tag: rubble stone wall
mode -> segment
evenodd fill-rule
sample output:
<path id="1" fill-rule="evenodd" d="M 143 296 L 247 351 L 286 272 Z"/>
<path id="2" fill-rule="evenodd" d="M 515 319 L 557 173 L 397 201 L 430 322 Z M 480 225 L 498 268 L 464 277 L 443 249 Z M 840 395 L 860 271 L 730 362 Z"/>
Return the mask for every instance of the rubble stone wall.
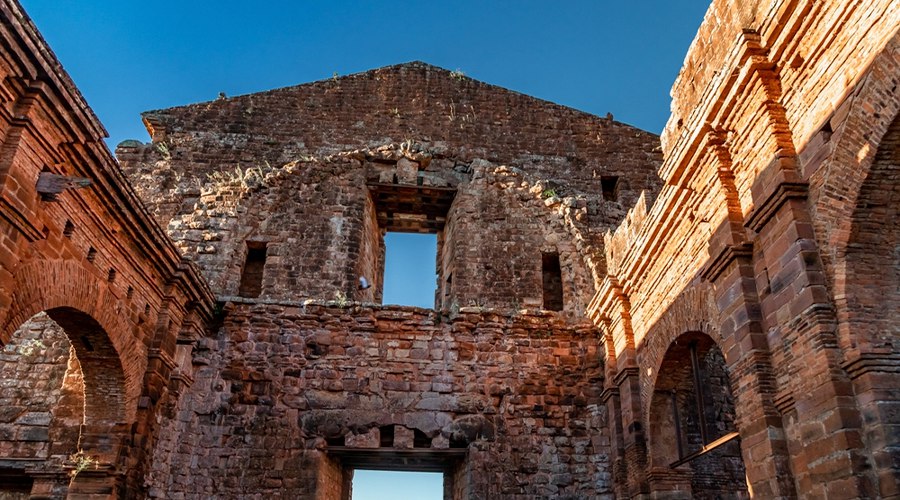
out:
<path id="1" fill-rule="evenodd" d="M 182 252 L 197 262 L 212 286 L 222 297 L 240 296 L 241 274 L 251 244 L 266 244 L 266 258 L 261 298 L 289 300 L 312 298 L 330 300 L 339 297 L 371 302 L 381 301 L 385 227 L 377 222 L 378 207 L 367 183 L 376 168 L 363 152 L 289 164 L 255 173 L 248 179 L 228 178 L 206 185 L 191 212 L 177 216 L 168 224 L 168 232 Z M 564 311 L 571 318 L 581 318 L 603 268 L 601 247 L 595 247 L 603 230 L 616 222 L 616 211 L 607 212 L 600 201 L 575 186 L 538 178 L 521 169 L 476 160 L 468 164 L 446 162 L 462 171 L 450 180 L 457 193 L 447 209 L 447 223 L 439 232 L 438 294 L 437 309 L 446 310 L 473 305 L 510 308 L 541 308 L 543 289 L 541 272 L 542 252 L 560 255 Z M 442 160 L 432 160 L 424 172 L 433 184 L 448 171 Z M 374 286 L 366 290 L 359 289 L 358 277 L 363 276 Z"/>
<path id="2" fill-rule="evenodd" d="M 58 467 L 66 462 L 77 450 L 79 431 L 84 415 L 84 390 L 81 369 L 64 330 L 44 313 L 40 313 L 20 327 L 0 352 L 0 442 L 0 460 L 35 459 L 52 459 Z"/>
<path id="3" fill-rule="evenodd" d="M 576 180 L 585 192 L 601 195 L 600 175 L 619 175 L 621 182 L 618 202 L 622 208 L 630 205 L 643 189 L 659 189 L 654 170 L 659 162 L 658 139 L 652 134 L 612 120 L 605 119 L 461 76 L 420 62 L 412 62 L 318 82 L 145 113 L 144 118 L 154 144 L 143 148 L 131 140 L 116 151 L 135 187 L 164 228 L 174 215 L 190 208 L 196 197 L 196 182 L 204 183 L 206 174 L 241 168 L 283 165 L 293 161 L 407 141 L 434 144 L 453 153 L 454 158 L 466 163 L 480 157 L 499 164 L 527 166 L 541 177 Z"/>
<path id="4" fill-rule="evenodd" d="M 381 301 L 384 231 L 401 230 L 440 233 L 441 249 L 437 308 L 472 305 L 541 307 L 541 252 L 559 253 L 562 262 L 565 312 L 579 318 L 604 273 L 603 233 L 617 224 L 640 195 L 652 200 L 660 186 L 655 173 L 660 161 L 657 137 L 608 118 L 601 118 L 469 79 L 422 63 L 407 63 L 331 80 L 147 113 L 144 117 L 153 142 L 125 141 L 116 152 L 138 193 L 186 256 L 198 263 L 218 296 L 236 296 L 248 240 L 268 241 L 271 249 L 261 296 L 275 299 L 334 298 L 336 292 L 358 300 Z M 455 192 L 454 203 L 437 216 L 451 221 L 401 228 L 371 215 L 404 208 L 379 206 L 377 189 L 422 188 L 426 201 L 437 192 Z M 356 290 L 359 275 L 374 285 L 369 291 Z M 410 215 L 434 217 L 427 209 L 412 207 Z"/>
<path id="5" fill-rule="evenodd" d="M 610 493 L 606 415 L 598 400 L 602 377 L 596 331 L 591 324 L 571 325 L 553 313 L 507 313 L 465 308 L 453 319 L 416 308 L 252 303 L 228 303 L 218 336 L 203 340 L 194 353 L 194 383 L 183 394 L 162 427 L 150 477 L 151 497 L 200 496 L 319 498 L 317 488 L 333 489 L 341 463 L 326 454 L 329 446 L 379 448 L 381 427 L 395 426 L 394 446 L 412 445 L 412 435 L 421 433 L 431 449 L 467 448 L 468 457 L 449 483 L 470 493 L 452 498 L 586 498 Z"/>

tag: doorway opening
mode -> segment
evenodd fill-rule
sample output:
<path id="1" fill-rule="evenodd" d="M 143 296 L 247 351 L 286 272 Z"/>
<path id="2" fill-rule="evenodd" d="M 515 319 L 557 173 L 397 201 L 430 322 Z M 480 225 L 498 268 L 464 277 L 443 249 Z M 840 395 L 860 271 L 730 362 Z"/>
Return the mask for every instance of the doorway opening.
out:
<path id="1" fill-rule="evenodd" d="M 422 472 L 355 469 L 353 472 L 351 500 L 444 500 L 445 478 L 443 472 Z"/>
<path id="2" fill-rule="evenodd" d="M 409 233 L 387 232 L 384 239 L 385 255 L 384 288 L 382 304 L 390 304 L 416 306 L 430 309 L 434 307 L 437 284 L 437 259 L 438 235 L 433 233 Z"/>
<path id="3" fill-rule="evenodd" d="M 750 497 L 746 480 L 746 471 L 741 451 L 740 436 L 736 426 L 736 404 L 724 356 L 711 337 L 699 332 L 688 332 L 677 338 L 670 346 L 659 368 L 650 407 L 650 464 L 653 471 L 666 471 L 657 475 L 659 480 L 651 479 L 651 490 L 663 492 L 674 488 L 689 492 L 691 498 L 704 499 L 729 498 L 741 499 Z"/>

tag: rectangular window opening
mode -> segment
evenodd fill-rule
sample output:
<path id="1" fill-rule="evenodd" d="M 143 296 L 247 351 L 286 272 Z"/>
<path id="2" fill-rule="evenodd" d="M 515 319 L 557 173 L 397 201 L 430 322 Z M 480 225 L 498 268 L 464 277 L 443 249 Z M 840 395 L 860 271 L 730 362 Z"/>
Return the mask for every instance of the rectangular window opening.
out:
<path id="1" fill-rule="evenodd" d="M 413 306 L 431 309 L 435 307 L 435 298 L 437 286 L 437 233 L 402 233 L 388 231 L 384 237 L 385 254 L 383 304 Z"/>
<path id="2" fill-rule="evenodd" d="M 563 311 L 563 297 L 561 267 L 558 253 L 543 253 L 542 258 L 543 305 L 544 310 L 559 311 Z"/>
<path id="3" fill-rule="evenodd" d="M 264 242 L 247 242 L 247 254 L 242 272 L 240 285 L 238 294 L 242 297 L 253 298 L 259 297 L 261 293 L 263 276 L 267 253 L 267 244 Z"/>
<path id="4" fill-rule="evenodd" d="M 605 201 L 609 201 L 616 202 L 618 197 L 619 180 L 619 176 L 601 176 L 601 183 L 602 195 Z"/>
<path id="5" fill-rule="evenodd" d="M 444 473 L 436 472 L 419 472 L 354 469 L 352 483 L 352 500 L 389 500 L 398 498 L 398 494 L 421 500 L 443 500 L 445 496 L 445 484 Z"/>

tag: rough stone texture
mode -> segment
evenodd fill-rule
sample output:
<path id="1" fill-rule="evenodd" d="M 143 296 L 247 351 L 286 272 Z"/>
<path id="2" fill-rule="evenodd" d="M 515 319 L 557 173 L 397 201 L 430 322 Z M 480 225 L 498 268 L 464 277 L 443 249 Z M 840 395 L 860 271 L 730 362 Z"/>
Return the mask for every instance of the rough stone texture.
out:
<path id="1" fill-rule="evenodd" d="M 714 0 L 672 90 L 672 116 L 661 139 L 621 124 L 511 92 L 418 62 L 320 82 L 144 114 L 153 142 L 127 141 L 117 149 L 127 178 L 101 142 L 104 131 L 18 4 L 3 0 L 0 4 L 0 391 L 0 495 L 12 498 L 348 498 L 355 466 L 442 470 L 447 498 L 894 498 L 900 495 L 900 366 L 898 225 L 900 142 L 900 5 L 892 1 Z M 437 233 L 435 311 L 381 305 L 385 231 Z M 237 298 L 249 248 L 266 251 L 258 297 Z M 90 187 L 63 190 L 54 201 L 36 190 L 41 172 L 90 179 Z M 545 274 L 544 255 L 559 255 L 563 308 L 559 313 L 540 310 L 558 278 Z M 98 460 L 75 475 L 71 452 Z M 368 277 L 373 287 L 359 289 L 358 276 Z"/>
<path id="2" fill-rule="evenodd" d="M 337 293 L 360 300 L 381 302 L 384 231 L 438 232 L 440 245 L 436 305 L 440 310 L 469 305 L 541 307 L 542 303 L 541 253 L 559 252 L 564 270 L 564 311 L 580 318 L 604 273 L 602 233 L 619 222 L 626 207 L 643 191 L 649 196 L 657 191 L 658 141 L 653 135 L 608 119 L 603 119 L 466 78 L 422 63 L 408 63 L 331 80 L 144 114 L 153 144 L 124 143 L 116 152 L 134 184 L 184 254 L 198 263 L 217 294 L 236 296 L 248 241 L 265 242 L 270 250 L 261 297 L 274 299 L 331 298 Z M 604 194 L 601 178 L 618 178 L 614 195 Z M 374 285 L 368 292 L 358 292 L 357 280 L 362 274 Z"/>
<path id="3" fill-rule="evenodd" d="M 341 445 L 353 448 L 469 449 L 470 458 L 458 466 L 454 487 L 466 491 L 465 498 L 577 498 L 609 496 L 608 441 L 605 431 L 606 414 L 599 402 L 601 369 L 596 331 L 592 324 L 571 325 L 554 313 L 533 312 L 506 314 L 465 307 L 454 319 L 416 308 L 228 303 L 223 327 L 216 339 L 206 339 L 194 358 L 198 368 L 193 386 L 181 398 L 161 432 L 153 463 L 151 497 L 165 498 L 179 496 L 265 498 L 275 495 L 290 498 L 339 498 L 328 493 L 342 480 L 340 460 L 327 456 L 328 446 Z M 388 426 L 393 437 L 382 443 Z"/>
<path id="4" fill-rule="evenodd" d="M 600 196 L 600 175 L 620 175 L 619 207 L 628 207 L 642 190 L 659 187 L 653 167 L 659 160 L 656 137 L 648 132 L 464 77 L 417 61 L 298 86 L 145 113 L 143 117 L 153 138 L 153 146 L 145 149 L 127 143 L 118 152 L 131 179 L 164 227 L 174 215 L 190 210 L 196 198 L 195 178 L 205 184 L 205 174 L 269 165 L 278 166 L 310 156 L 318 158 L 343 152 L 403 142 L 432 143 L 450 159 L 470 164 L 475 158 L 526 168 L 537 177 L 564 181 L 583 192 Z"/>
<path id="5" fill-rule="evenodd" d="M 347 497 L 355 459 L 322 454 L 329 447 L 410 449 L 467 450 L 466 459 L 443 461 L 448 493 L 463 498 L 578 498 L 611 495 L 608 442 L 602 431 L 605 408 L 596 397 L 601 368 L 594 357 L 595 334 L 585 332 L 584 311 L 605 271 L 602 235 L 621 220 L 623 204 L 656 193 L 657 139 L 646 132 L 468 79 L 421 63 L 410 63 L 317 83 L 145 114 L 152 144 L 124 143 L 117 151 L 124 168 L 182 253 L 198 264 L 221 300 L 270 305 L 226 307 L 216 349 L 199 344 L 192 356 L 205 359 L 171 415 L 152 463 L 160 464 L 147 479 L 151 497 L 288 495 L 303 498 Z M 352 322 L 318 307 L 302 313 L 285 305 L 334 299 L 332 305 L 381 302 L 385 231 L 437 233 L 435 314 L 366 307 Z M 558 275 L 545 285 L 562 293 L 562 303 L 545 298 L 544 255 L 558 256 Z M 249 250 L 265 246 L 266 256 L 259 292 L 240 283 L 259 282 L 255 265 L 247 266 Z M 513 318 L 460 315 L 468 307 L 494 308 Z M 410 467 L 381 459 L 379 467 Z M 362 275 L 373 285 L 365 290 L 357 286 Z M 562 314 L 536 313 L 546 306 Z"/>
<path id="6" fill-rule="evenodd" d="M 107 135 L 19 5 L 10 0 L 0 2 L 0 191 L 0 342 L 4 347 L 4 398 L 13 397 L 3 411 L 16 413 L 16 406 L 35 409 L 15 417 L 11 436 L 2 436 L 0 476 L 26 478 L 34 496 L 95 495 L 98 499 L 138 488 L 152 442 L 159 402 L 167 397 L 177 338 L 199 336 L 212 313 L 214 299 L 194 268 L 182 260 L 175 247 L 144 209 L 101 139 Z M 83 423 L 73 431 L 54 432 L 52 402 L 69 398 L 58 393 L 59 380 L 67 370 L 61 358 L 70 354 L 57 334 L 46 340 L 48 348 L 35 359 L 23 354 L 17 336 L 39 336 L 36 324 L 47 321 L 41 312 L 63 329 L 79 361 L 78 371 L 83 382 Z M 41 173 L 74 178 L 76 182 L 53 198 L 37 191 Z M 96 467 L 70 480 L 71 464 L 58 459 L 76 449 L 96 459 Z M 20 391 L 26 384 L 39 390 L 39 396 L 27 396 Z M 65 406 L 58 406 L 59 418 L 82 418 L 64 414 Z M 52 423 L 44 425 L 49 410 Z"/>
<path id="7" fill-rule="evenodd" d="M 40 313 L 20 327 L 5 346 L 0 357 L 0 441 L 0 459 L 34 458 L 39 457 L 61 466 L 75 451 L 79 432 L 84 416 L 84 387 L 80 365 L 63 330 L 44 313 Z"/>

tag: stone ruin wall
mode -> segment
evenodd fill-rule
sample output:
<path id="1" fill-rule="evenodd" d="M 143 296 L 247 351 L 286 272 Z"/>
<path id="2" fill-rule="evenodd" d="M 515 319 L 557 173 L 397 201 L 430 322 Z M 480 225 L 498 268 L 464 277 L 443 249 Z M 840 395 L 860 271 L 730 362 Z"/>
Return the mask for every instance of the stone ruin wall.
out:
<path id="1" fill-rule="evenodd" d="M 190 209 L 198 194 L 195 178 L 204 184 L 205 174 L 249 167 L 278 166 L 311 157 L 320 158 L 339 153 L 411 141 L 433 144 L 436 151 L 466 164 L 479 157 L 494 163 L 526 168 L 540 178 L 567 181 L 587 193 L 601 197 L 600 175 L 615 175 L 621 178 L 619 199 L 605 209 L 629 208 L 642 190 L 657 191 L 659 184 L 654 170 L 660 160 L 658 136 L 606 118 L 599 117 L 467 78 L 454 76 L 448 71 L 418 61 L 307 84 L 145 113 L 144 119 L 153 140 L 151 148 L 142 148 L 137 141 L 124 141 L 116 153 L 141 197 L 164 228 L 174 215 Z"/>
<path id="2" fill-rule="evenodd" d="M 447 71 L 415 62 L 332 80 L 144 114 L 154 141 L 147 145 L 128 140 L 116 150 L 122 165 L 160 222 L 186 255 L 198 262 L 218 295 L 236 296 L 248 239 L 268 240 L 272 261 L 267 263 L 262 298 L 332 298 L 339 292 L 355 300 L 379 302 L 383 261 L 381 235 L 374 221 L 367 182 L 456 188 L 459 192 L 447 215 L 450 222 L 441 232 L 440 277 L 453 276 L 453 284 L 438 283 L 437 308 L 473 306 L 541 307 L 541 252 L 558 252 L 566 274 L 564 303 L 568 315 L 581 317 L 597 281 L 605 274 L 601 233 L 616 224 L 641 192 L 652 198 L 656 190 L 657 140 L 653 135 L 607 119 L 603 119 L 468 79 L 452 77 Z M 367 293 L 358 293 L 355 280 L 362 274 L 376 285 Z M 615 193 L 603 192 L 601 177 L 618 177 Z M 410 161 L 419 169 L 419 178 L 404 178 Z"/>
<path id="3" fill-rule="evenodd" d="M 29 459 L 46 459 L 56 466 L 66 463 L 76 451 L 80 429 L 84 416 L 84 387 L 80 366 L 65 332 L 44 313 L 40 313 L 20 327 L 0 352 L 0 437 L 0 465 L 6 460 Z"/>
<path id="4" fill-rule="evenodd" d="M 605 411 L 599 400 L 602 374 L 596 329 L 590 324 L 570 324 L 554 313 L 508 314 L 466 307 L 451 318 L 416 308 L 380 308 L 326 304 L 230 302 L 224 310 L 224 323 L 216 336 L 202 340 L 194 354 L 194 381 L 165 416 L 149 479 L 151 498 L 170 498 L 182 496 L 261 498 L 338 498 L 341 463 L 327 455 L 328 446 L 343 445 L 360 449 L 379 448 L 381 428 L 394 425 L 394 447 L 412 448 L 414 432 L 425 435 L 425 448 L 468 447 L 468 458 L 452 471 L 453 487 L 464 494 L 452 498 L 598 498 L 611 491 Z"/>
<path id="5" fill-rule="evenodd" d="M 147 483 L 151 497 L 268 495 L 332 499 L 348 492 L 350 466 L 323 451 L 327 446 L 377 447 L 392 428 L 396 448 L 425 440 L 435 450 L 467 449 L 466 460 L 445 469 L 446 492 L 454 498 L 581 498 L 612 493 L 605 408 L 598 399 L 601 372 L 596 331 L 584 318 L 585 309 L 605 271 L 601 237 L 639 196 L 652 199 L 657 191 L 658 141 L 651 133 L 470 80 L 417 62 L 301 86 L 145 114 L 153 143 L 126 142 L 117 147 L 118 159 L 150 209 L 185 256 L 196 263 L 225 307 L 214 337 L 195 344 L 188 378 L 170 388 L 182 396 L 164 418 Z M 392 223 L 438 235 L 436 311 L 376 306 L 381 300 L 385 232 Z M 441 222 L 385 222 L 386 202 L 378 196 L 410 188 L 424 191 L 423 198 L 453 190 Z M 544 306 L 543 255 L 558 255 L 563 301 L 560 313 L 540 312 Z M 241 290 L 249 248 L 265 244 L 266 256 L 258 298 Z M 366 276 L 373 288 L 360 291 L 357 277 Z"/>
<path id="6" fill-rule="evenodd" d="M 653 135 L 415 63 L 289 88 L 146 114 L 153 143 L 125 142 L 118 149 L 122 164 L 158 222 L 201 267 L 225 305 L 209 338 L 195 337 L 211 299 L 189 271 L 138 205 L 97 138 L 103 133 L 67 79 L 60 84 L 56 61 L 37 38 L 38 63 L 54 69 L 21 72 L 4 57 L 4 102 L 26 117 L 3 125 L 14 164 L 5 180 L 4 201 L 26 215 L 3 228 L 3 302 L 33 285 L 35 307 L 81 294 L 86 275 L 113 290 L 98 312 L 104 318 L 132 318 L 106 334 L 138 339 L 119 360 L 131 374 L 130 398 L 141 405 L 130 434 L 132 454 L 152 447 L 153 459 L 127 463 L 128 486 L 156 497 L 280 495 L 335 498 L 346 491 L 347 468 L 328 449 L 368 450 L 393 429 L 393 447 L 405 449 L 424 437 L 434 451 L 467 445 L 469 457 L 446 476 L 453 497 L 556 498 L 715 495 L 738 492 L 710 479 L 740 477 L 735 447 L 723 448 L 727 464 L 695 462 L 691 470 L 670 467 L 666 390 L 674 391 L 689 445 L 700 446 L 686 375 L 682 333 L 723 348 L 702 360 L 719 432 L 740 429 L 744 465 L 755 496 L 897 495 L 896 354 L 896 275 L 897 205 L 898 88 L 900 7 L 892 1 L 811 2 L 716 0 L 708 13 L 673 90 L 672 116 L 663 137 L 664 163 Z M 439 268 L 454 275 L 454 289 L 438 312 L 325 301 L 344 289 L 356 300 L 377 302 L 380 282 L 363 296 L 353 286 L 357 275 L 378 275 L 383 267 L 376 205 L 365 191 L 371 172 L 402 171 L 408 163 L 442 183 L 459 172 L 457 198 L 449 213 Z M 0 457 L 53 463 L 64 495 L 67 472 L 60 464 L 76 445 L 84 382 L 64 334 L 40 314 L 25 322 L 0 353 Z M 517 308 L 535 304 L 535 254 L 556 248 L 574 291 L 562 315 Z M 248 238 L 272 242 L 271 262 L 259 300 L 234 298 Z M 52 205 L 39 203 L 30 186 L 44 165 L 63 175 L 91 175 L 98 187 Z M 749 243 L 738 288 L 709 282 L 709 257 L 734 240 Z M 809 186 L 769 227 L 753 215 L 787 171 Z M 111 470 L 74 483 L 74 496 L 116 483 L 116 463 L 104 458 Z M 590 309 L 600 332 L 579 317 L 592 288 L 600 290 Z M 735 322 L 754 323 L 758 329 L 734 345 Z M 602 176 L 620 177 L 615 201 L 602 192 Z M 152 342 L 148 323 L 157 327 L 146 380 L 141 353 Z M 9 279 L 28 260 L 65 265 L 35 266 Z M 0 460 L 3 475 L 24 466 Z M 79 129 L 62 133 L 48 123 L 64 123 Z M 311 207 L 296 201 L 310 189 Z M 92 389 L 119 390 L 107 380 Z M 606 240 L 601 234 L 626 219 Z M 247 183 L 248 167 L 261 173 Z M 735 364 L 745 347 L 754 352 Z"/>
<path id="7" fill-rule="evenodd" d="M 365 178 L 372 163 L 348 157 L 297 163 L 267 172 L 264 178 L 245 186 L 237 181 L 207 187 L 192 212 L 174 219 L 167 229 L 182 251 L 200 265 L 211 284 L 223 297 L 238 296 L 248 241 L 266 242 L 267 256 L 260 297 L 265 300 L 311 298 L 334 299 L 337 293 L 356 301 L 377 302 L 383 268 L 382 235 L 376 224 Z M 438 274 L 445 279 L 438 287 L 438 309 L 446 310 L 473 305 L 487 305 L 511 309 L 542 308 L 541 253 L 559 253 L 562 266 L 564 309 L 570 317 L 581 317 L 593 290 L 592 261 L 581 256 L 590 249 L 583 236 L 591 233 L 591 221 L 611 218 L 590 205 L 586 195 L 557 187 L 558 195 L 544 196 L 548 183 L 535 180 L 521 169 L 493 165 L 483 160 L 459 165 L 465 173 L 455 200 L 449 210 L 447 227 L 438 234 L 442 243 Z M 369 290 L 358 290 L 357 276 L 366 276 L 375 285 Z M 447 278 L 453 276 L 452 288 Z"/>

